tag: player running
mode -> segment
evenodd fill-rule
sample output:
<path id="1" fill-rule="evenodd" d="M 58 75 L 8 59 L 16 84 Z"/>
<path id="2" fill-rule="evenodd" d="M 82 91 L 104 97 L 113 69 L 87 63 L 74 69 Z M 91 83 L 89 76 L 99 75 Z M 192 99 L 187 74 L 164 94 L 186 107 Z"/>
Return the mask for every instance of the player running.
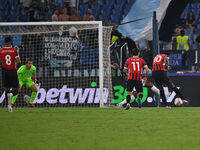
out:
<path id="1" fill-rule="evenodd" d="M 26 61 L 26 64 L 20 67 L 17 72 L 19 80 L 19 88 L 21 91 L 21 88 L 24 84 L 28 89 L 29 87 L 32 91 L 32 93 L 29 104 L 28 103 L 28 107 L 35 107 L 33 103 L 35 98 L 37 94 L 37 87 L 35 83 L 36 82 L 36 68 L 33 64 L 32 66 L 32 61 L 29 57 Z M 13 106 L 18 96 L 18 94 L 15 96 L 13 96 L 12 101 L 12 106 Z M 32 79 L 33 76 L 33 81 Z M 34 80 L 35 82 L 33 82 Z"/>
<path id="2" fill-rule="evenodd" d="M 144 87 L 150 88 L 150 89 L 153 93 L 158 95 L 160 98 L 160 91 L 152 82 L 148 81 L 147 80 L 145 84 L 142 80 L 143 86 Z M 125 98 L 124 100 L 117 104 L 116 106 L 121 107 L 123 107 L 124 104 L 128 102 L 127 101 Z M 132 96 L 131 94 L 131 100 L 133 100 L 137 98 L 137 93 L 134 89 L 133 94 Z M 166 94 L 166 98 L 168 98 L 170 96 L 171 92 L 169 92 Z"/>
<path id="3" fill-rule="evenodd" d="M 163 86 L 164 84 L 168 86 L 170 88 L 182 99 L 184 105 L 188 103 L 188 101 L 186 101 L 180 92 L 172 82 L 169 78 L 167 74 L 167 70 L 165 68 L 165 64 L 168 68 L 168 70 L 170 69 L 169 62 L 169 56 L 165 54 L 159 54 L 154 58 L 153 63 L 152 76 L 155 82 L 155 83 L 158 87 L 160 91 L 160 95 L 164 104 L 167 109 L 169 109 L 172 107 L 167 103 L 166 98 L 164 92 Z"/>
<path id="4" fill-rule="evenodd" d="M 20 58 L 19 58 L 17 50 L 11 47 L 12 45 L 12 39 L 10 36 L 5 38 L 4 45 L 5 47 L 0 50 L 0 58 L 2 62 L 2 76 L 3 86 L 5 90 L 6 94 L 6 98 L 8 101 L 8 108 L 9 112 L 12 112 L 11 102 L 12 96 L 13 96 L 17 95 L 19 87 L 19 83 L 17 73 L 17 71 L 16 62 L 19 66 L 21 63 Z"/>
<path id="5" fill-rule="evenodd" d="M 142 68 L 144 67 L 145 71 L 146 69 L 146 74 L 144 78 L 143 77 L 143 82 L 146 83 L 148 77 L 149 71 L 149 69 L 145 62 L 142 58 L 139 58 L 140 53 L 139 49 L 135 48 L 133 51 L 133 57 L 127 59 L 126 64 L 124 68 L 124 72 L 129 73 L 127 84 L 127 104 L 125 109 L 128 110 L 130 108 L 130 104 L 131 94 L 133 90 L 134 86 L 137 92 L 138 97 L 139 96 L 138 102 L 138 106 L 140 109 L 142 105 L 141 100 L 143 96 L 143 92 L 142 77 Z"/>

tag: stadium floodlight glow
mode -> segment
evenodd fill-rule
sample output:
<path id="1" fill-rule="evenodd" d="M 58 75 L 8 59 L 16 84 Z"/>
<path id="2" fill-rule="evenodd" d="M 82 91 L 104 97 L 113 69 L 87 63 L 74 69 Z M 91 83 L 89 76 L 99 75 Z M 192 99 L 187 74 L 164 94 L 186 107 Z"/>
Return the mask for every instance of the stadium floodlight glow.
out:
<path id="1" fill-rule="evenodd" d="M 38 87 L 38 94 L 35 100 L 36 106 L 41 107 L 98 107 L 110 106 L 113 105 L 111 100 L 113 96 L 110 62 L 110 52 L 109 47 L 110 45 L 111 27 L 103 27 L 101 21 L 83 21 L 79 22 L 18 22 L 0 23 L 0 46 L 3 47 L 3 41 L 6 36 L 11 36 L 13 40 L 12 46 L 18 50 L 23 66 L 25 63 L 26 58 L 30 57 L 33 61 L 33 65 L 35 65 L 37 70 L 37 79 L 40 84 Z M 30 90 L 23 88 L 22 89 L 16 102 L 16 106 L 23 107 L 27 106 L 27 105 L 23 98 L 25 94 L 30 96 Z M 1 97 L 0 107 L 7 107 L 6 102 L 3 98 L 3 91 L 0 93 Z M 2 81 L 0 81 L 0 84 L 2 88 Z"/>

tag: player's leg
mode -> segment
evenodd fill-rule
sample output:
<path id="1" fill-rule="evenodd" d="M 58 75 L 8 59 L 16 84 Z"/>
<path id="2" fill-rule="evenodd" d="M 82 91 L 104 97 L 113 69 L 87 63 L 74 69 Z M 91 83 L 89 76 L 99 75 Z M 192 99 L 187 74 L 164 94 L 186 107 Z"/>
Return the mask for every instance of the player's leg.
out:
<path id="1" fill-rule="evenodd" d="M 15 94 L 13 94 L 12 101 L 12 105 L 13 107 L 15 103 L 17 98 L 18 98 L 19 92 L 20 92 L 23 85 L 24 84 L 22 80 L 19 79 L 19 88 L 17 92 L 17 88 Z"/>
<path id="2" fill-rule="evenodd" d="M 10 79 L 9 78 L 7 69 L 2 68 L 2 79 L 3 85 L 5 92 L 5 98 L 8 102 L 8 109 L 10 113 L 9 104 L 8 96 L 9 94 L 8 95 L 10 88 L 9 89 L 9 84 L 10 80 L 9 82 Z"/>
<path id="3" fill-rule="evenodd" d="M 12 71 L 9 69 L 2 69 L 2 74 L 3 84 L 5 91 L 6 100 L 8 101 L 8 111 L 11 112 L 12 112 L 11 102 L 13 94 L 12 93 L 12 86 L 13 82 L 12 82 L 13 80 L 12 75 Z"/>
<path id="4" fill-rule="evenodd" d="M 155 85 L 154 86 L 152 82 L 148 81 L 146 81 L 146 84 L 145 82 L 144 87 L 146 87 L 150 88 L 152 92 L 160 96 L 160 91 Z"/>
<path id="5" fill-rule="evenodd" d="M 128 80 L 127 83 L 127 98 L 126 96 L 127 104 L 125 110 L 128 110 L 130 107 L 130 103 L 131 95 L 134 85 L 133 80 Z"/>
<path id="6" fill-rule="evenodd" d="M 160 96 L 162 100 L 162 101 L 164 104 L 166 108 L 170 108 L 169 104 L 167 102 L 166 97 L 164 93 L 164 89 L 162 83 L 161 82 L 156 80 L 156 82 L 155 80 L 156 84 L 158 87 L 160 91 Z"/>
<path id="7" fill-rule="evenodd" d="M 37 95 L 37 87 L 35 83 L 31 80 L 29 80 L 28 82 L 27 80 L 26 86 L 30 88 L 32 91 L 32 92 L 29 105 L 28 106 L 30 107 L 34 107 L 34 104 L 33 103 Z"/>
<path id="8" fill-rule="evenodd" d="M 13 97 L 12 93 L 12 89 L 10 88 L 5 88 L 5 92 L 7 93 L 5 93 L 7 101 L 8 101 L 8 111 L 11 112 L 12 112 L 11 102 L 12 100 L 12 95 Z"/>
<path id="9" fill-rule="evenodd" d="M 127 100 L 125 99 L 116 105 L 119 107 L 123 107 L 122 106 L 127 103 Z M 131 99 L 129 100 L 134 100 L 137 96 L 137 92 L 136 91 L 133 91 L 132 95 L 131 93 Z"/>
<path id="10" fill-rule="evenodd" d="M 169 104 L 167 102 L 166 97 L 164 93 L 164 89 L 162 85 L 158 85 L 158 86 L 160 90 L 160 96 L 162 100 L 162 101 L 164 104 L 166 108 L 170 108 Z"/>
<path id="11" fill-rule="evenodd" d="M 15 97 L 17 98 L 16 94 L 17 95 L 18 95 L 19 89 L 19 82 L 17 72 L 14 68 L 12 71 L 11 69 L 12 73 L 12 82 L 11 80 L 12 84 L 11 82 L 12 86 L 12 95 L 13 95 L 11 99 L 11 104 L 12 108 L 14 104 L 13 102 L 14 101 L 14 102 L 17 100 L 14 98 L 15 100 L 15 101 L 13 99 L 13 97 Z"/>
<path id="12" fill-rule="evenodd" d="M 15 102 L 18 97 L 19 90 L 21 90 L 21 86 L 20 88 L 14 88 L 12 91 L 13 94 L 11 102 L 11 106 L 13 107 L 15 103 Z"/>
<path id="13" fill-rule="evenodd" d="M 141 102 L 143 95 L 143 86 L 141 81 L 136 81 L 136 86 L 135 87 L 139 97 L 138 100 L 138 107 L 141 108 L 142 106 L 142 102 Z"/>
<path id="14" fill-rule="evenodd" d="M 160 95 L 160 91 L 152 82 L 148 81 L 146 81 L 146 84 L 145 82 L 144 87 L 150 88 L 153 93 L 158 95 L 159 97 Z M 171 92 L 169 92 L 165 95 L 166 97 L 167 99 L 171 94 Z"/>
<path id="15" fill-rule="evenodd" d="M 128 110 L 130 107 L 130 102 L 131 96 L 131 92 L 129 92 L 131 91 L 127 92 L 127 99 L 126 97 L 127 101 L 126 108 L 124 109 Z"/>
<path id="16" fill-rule="evenodd" d="M 37 93 L 37 88 L 35 84 L 30 87 L 32 91 L 30 102 L 30 104 L 34 104 L 33 103 L 36 97 Z"/>
<path id="17" fill-rule="evenodd" d="M 160 91 L 160 96 L 162 100 L 162 101 L 164 104 L 166 108 L 172 108 L 168 105 L 164 92 L 163 85 L 163 81 L 164 75 L 163 77 L 163 72 L 157 71 L 158 72 L 153 72 L 152 74 L 153 80 L 154 78 L 155 83 L 158 87 Z"/>
<path id="18" fill-rule="evenodd" d="M 184 104 L 188 104 L 189 102 L 186 100 L 185 99 L 178 88 L 177 88 L 169 78 L 167 75 L 168 74 L 165 74 L 164 83 L 175 92 L 178 96 L 179 97 L 181 98 Z"/>
<path id="19" fill-rule="evenodd" d="M 138 95 L 139 96 L 138 101 L 138 107 L 141 108 L 142 106 L 142 102 L 141 101 L 143 96 L 143 92 L 139 92 Z"/>
<path id="20" fill-rule="evenodd" d="M 124 100 L 117 104 L 116 106 L 119 107 L 123 107 L 123 105 L 127 103 L 127 100 L 125 98 Z"/>

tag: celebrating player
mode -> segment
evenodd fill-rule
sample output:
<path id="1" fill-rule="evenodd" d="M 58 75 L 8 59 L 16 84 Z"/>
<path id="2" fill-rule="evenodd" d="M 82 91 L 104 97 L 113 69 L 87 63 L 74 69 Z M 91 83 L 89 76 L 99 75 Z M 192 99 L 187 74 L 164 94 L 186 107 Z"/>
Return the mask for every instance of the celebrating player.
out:
<path id="1" fill-rule="evenodd" d="M 126 64 L 124 68 L 124 72 L 129 73 L 127 84 L 127 102 L 126 109 L 127 111 L 130 107 L 130 104 L 131 94 L 133 90 L 134 86 L 137 92 L 138 97 L 139 96 L 138 102 L 138 106 L 140 109 L 142 105 L 141 100 L 143 96 L 143 92 L 142 77 L 142 68 L 144 67 L 145 71 L 146 69 L 146 74 L 144 78 L 143 77 L 143 82 L 146 83 L 148 77 L 149 71 L 149 69 L 145 62 L 142 58 L 139 58 L 140 53 L 139 49 L 135 48 L 133 51 L 133 57 L 127 59 Z"/>
<path id="2" fill-rule="evenodd" d="M 180 92 L 172 82 L 169 78 L 167 74 L 167 70 L 165 68 L 165 64 L 168 68 L 168 70 L 170 69 L 169 62 L 169 56 L 165 54 L 159 54 L 154 58 L 153 63 L 152 76 L 155 81 L 156 84 L 160 90 L 160 95 L 164 103 L 166 108 L 169 109 L 172 107 L 170 106 L 169 106 L 166 100 L 166 98 L 164 92 L 163 85 L 165 84 L 175 92 L 182 100 L 184 104 L 188 103 L 188 101 L 186 101 Z"/>
<path id="3" fill-rule="evenodd" d="M 34 104 L 33 103 L 35 98 L 37 94 L 37 87 L 35 83 L 36 81 L 36 68 L 33 64 L 32 66 L 32 61 L 29 57 L 26 61 L 26 64 L 20 67 L 17 72 L 19 80 L 19 88 L 21 91 L 21 87 L 25 84 L 26 87 L 31 89 L 32 91 L 32 93 L 30 101 L 28 105 L 28 107 L 34 107 Z M 12 100 L 12 104 L 13 106 L 18 96 L 18 94 L 15 96 L 13 96 Z M 33 77 L 33 80 L 32 79 L 31 77 Z M 33 82 L 34 79 L 35 82 Z"/>
<path id="4" fill-rule="evenodd" d="M 4 42 L 4 46 L 6 46 L 0 50 L 0 58 L 2 62 L 2 79 L 4 88 L 6 92 L 6 98 L 8 101 L 8 108 L 9 112 L 12 112 L 11 102 L 12 96 L 15 96 L 18 92 L 19 87 L 19 83 L 17 73 L 16 63 L 19 64 L 21 63 L 20 58 L 19 58 L 17 50 L 11 47 L 12 45 L 12 38 L 10 37 L 6 37 Z"/>

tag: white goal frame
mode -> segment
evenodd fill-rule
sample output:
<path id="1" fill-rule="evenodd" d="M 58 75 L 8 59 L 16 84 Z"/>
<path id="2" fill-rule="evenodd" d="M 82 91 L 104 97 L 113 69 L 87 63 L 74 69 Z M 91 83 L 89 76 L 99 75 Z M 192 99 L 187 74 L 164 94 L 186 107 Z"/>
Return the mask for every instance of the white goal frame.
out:
<path id="1" fill-rule="evenodd" d="M 47 26 L 56 25 L 88 25 L 94 24 L 98 25 L 98 30 L 99 30 L 98 34 L 99 50 L 99 79 L 100 97 L 100 102 L 99 107 L 104 107 L 103 95 L 103 91 L 104 85 L 103 86 L 104 81 L 104 77 L 103 60 L 103 30 L 102 21 L 72 21 L 68 22 L 14 22 L 0 23 L 0 27 L 3 26 L 38 26 L 36 25 L 40 26 L 43 25 Z"/>

